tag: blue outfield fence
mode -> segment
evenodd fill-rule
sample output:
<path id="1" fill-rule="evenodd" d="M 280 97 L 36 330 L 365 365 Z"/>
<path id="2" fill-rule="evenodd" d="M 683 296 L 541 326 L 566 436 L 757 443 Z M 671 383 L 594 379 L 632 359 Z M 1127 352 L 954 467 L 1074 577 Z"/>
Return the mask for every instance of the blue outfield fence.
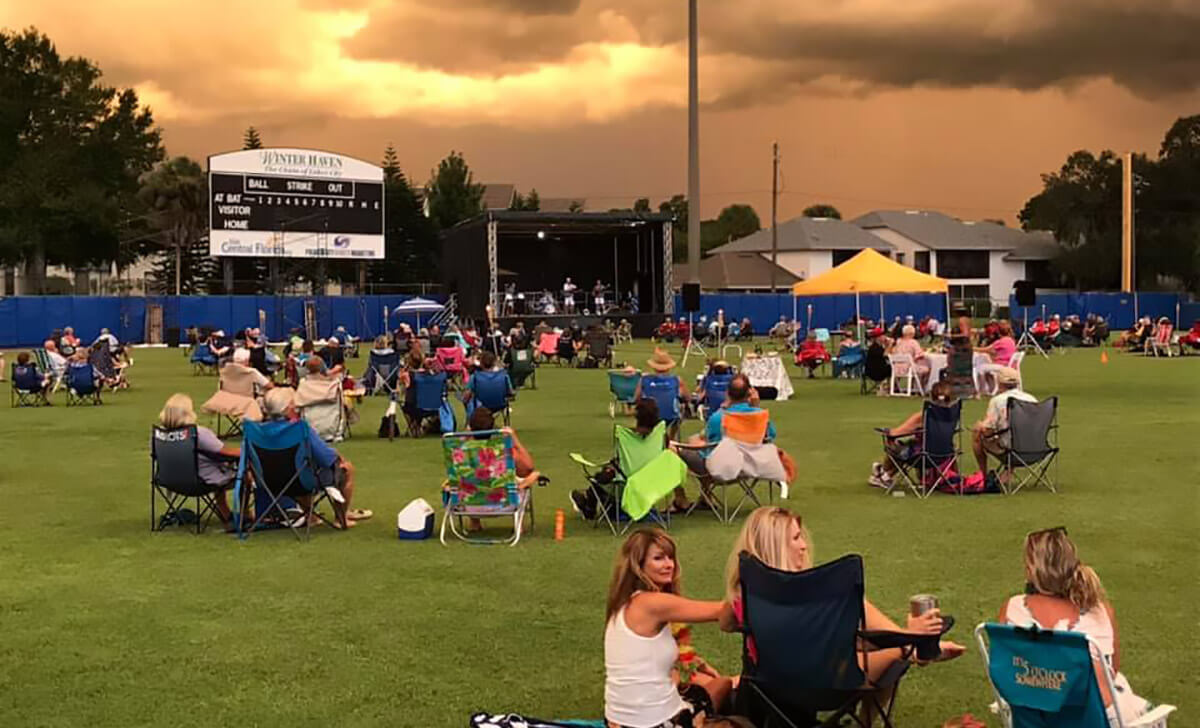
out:
<path id="1" fill-rule="evenodd" d="M 112 297 L 68 296 L 21 296 L 0 298 L 0 347 L 38 346 L 54 329 L 72 326 L 81 340 L 90 341 L 97 337 L 101 328 L 108 328 L 124 342 L 142 343 L 144 339 L 148 306 L 162 305 L 164 330 L 177 328 L 182 332 L 191 326 L 206 326 L 224 329 L 228 332 L 259 325 L 258 310 L 266 312 L 266 334 L 270 340 L 282 340 L 292 329 L 304 327 L 305 302 L 315 304 L 318 336 L 328 336 L 340 325 L 357 337 L 374 337 L 384 330 L 383 313 L 385 306 L 389 312 L 414 295 L 320 296 L 265 296 L 204 296 Z M 403 321 L 416 326 L 416 316 L 390 317 L 391 327 Z M 424 296 L 441 302 L 441 296 Z"/>
<path id="2" fill-rule="evenodd" d="M 1105 317 L 1112 329 L 1130 328 L 1139 316 L 1150 316 L 1155 319 L 1165 316 L 1177 325 L 1190 326 L 1190 322 L 1200 317 L 1200 303 L 1185 302 L 1183 295 L 1172 293 L 1100 293 L 1071 293 L 1037 294 L 1037 305 L 1029 307 L 1017 306 L 1014 295 L 1009 300 L 1011 318 L 1015 321 L 1022 321 L 1027 311 L 1030 323 L 1039 317 L 1078 315 L 1081 319 L 1092 313 Z"/>
<path id="3" fill-rule="evenodd" d="M 853 294 L 823 296 L 794 297 L 789 294 L 767 294 L 702 294 L 700 311 L 696 314 L 714 318 L 723 309 L 727 322 L 749 318 L 757 332 L 764 333 L 778 321 L 782 315 L 792 319 L 794 306 L 795 315 L 803 325 L 808 326 L 808 306 L 812 306 L 811 327 L 835 329 L 855 316 L 855 298 Z M 904 316 L 911 315 L 918 319 L 928 315 L 944 321 L 947 316 L 945 295 L 938 294 L 867 294 L 860 297 L 860 314 L 877 321 L 881 315 L 889 321 L 896 315 Z M 675 302 L 677 312 L 683 310 L 681 297 L 677 296 Z"/>

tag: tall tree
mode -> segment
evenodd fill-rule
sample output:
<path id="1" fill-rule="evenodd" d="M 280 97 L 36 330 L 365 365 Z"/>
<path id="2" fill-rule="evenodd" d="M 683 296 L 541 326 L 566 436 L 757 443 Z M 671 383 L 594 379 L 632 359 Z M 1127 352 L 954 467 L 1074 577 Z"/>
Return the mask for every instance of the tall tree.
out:
<path id="1" fill-rule="evenodd" d="M 393 145 L 390 142 L 385 149 L 381 165 L 384 175 L 385 182 L 392 182 L 403 179 L 407 182 L 399 163 L 398 155 Z"/>
<path id="2" fill-rule="evenodd" d="M 482 200 L 484 190 L 483 186 L 474 182 L 473 175 L 463 156 L 454 150 L 432 172 L 426 191 L 431 217 L 438 229 L 447 229 L 460 222 L 480 214 L 483 210 Z"/>
<path id="3" fill-rule="evenodd" d="M 724 208 L 719 214 L 716 221 L 720 227 L 722 232 L 728 240 L 735 240 L 753 234 L 761 229 L 761 220 L 751 205 L 744 204 L 733 204 Z"/>
<path id="4" fill-rule="evenodd" d="M 47 263 L 74 267 L 119 261 L 122 226 L 131 216 L 139 177 L 163 157 L 160 135 L 149 110 L 141 107 L 135 92 L 102 85 L 100 69 L 88 60 L 76 57 L 61 58 L 50 39 L 33 28 L 17 33 L 0 30 L 0 181 L 0 262 L 24 264 L 31 290 L 43 291 Z"/>
<path id="5" fill-rule="evenodd" d="M 584 205 L 582 201 L 578 200 L 572 200 L 569 205 L 567 211 L 570 213 L 580 213 L 584 212 Z"/>
<path id="6" fill-rule="evenodd" d="M 252 124 L 244 133 L 242 150 L 248 150 L 261 149 L 263 146 L 259 132 Z"/>
<path id="7" fill-rule="evenodd" d="M 170 293 L 194 293 L 208 290 L 209 285 L 216 277 L 216 266 L 203 240 L 208 224 L 208 192 L 206 175 L 199 164 L 187 157 L 181 156 L 169 160 L 143 176 L 137 198 L 143 203 L 149 227 L 158 233 L 157 242 L 165 249 L 156 272 L 161 277 L 159 284 Z"/>
<path id="8" fill-rule="evenodd" d="M 842 216 L 839 210 L 833 205 L 822 203 L 818 203 L 805 208 L 802 213 L 802 217 L 817 218 L 829 218 L 841 220 Z"/>
<path id="9" fill-rule="evenodd" d="M 640 214 L 648 214 L 652 212 L 652 209 L 648 198 L 639 198 L 633 203 L 632 212 Z"/>
<path id="10" fill-rule="evenodd" d="M 396 151 L 390 144 L 385 151 L 382 165 L 385 181 L 384 191 L 385 223 L 385 260 L 370 264 L 370 280 L 379 283 L 399 284 L 437 281 L 437 250 L 438 236 L 432 220 L 424 215 L 421 201 L 401 169 Z"/>

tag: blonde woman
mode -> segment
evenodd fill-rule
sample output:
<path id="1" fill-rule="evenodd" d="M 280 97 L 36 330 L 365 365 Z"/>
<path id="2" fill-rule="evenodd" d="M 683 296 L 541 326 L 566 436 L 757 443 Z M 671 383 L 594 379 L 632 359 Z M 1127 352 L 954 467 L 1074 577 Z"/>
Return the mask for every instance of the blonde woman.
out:
<path id="1" fill-rule="evenodd" d="M 222 489 L 219 496 L 215 498 L 218 514 L 224 524 L 230 523 L 231 513 L 224 492 L 233 486 L 236 473 L 233 463 L 240 455 L 240 448 L 224 444 L 209 428 L 198 425 L 193 400 L 187 394 L 177 393 L 168 398 L 159 415 L 159 423 L 162 428 L 175 429 L 197 425 L 196 445 L 198 454 L 197 460 L 199 477 L 205 483 Z"/>
<path id="2" fill-rule="evenodd" d="M 690 728 L 704 724 L 704 717 L 712 716 L 714 707 L 723 697 L 696 684 L 683 688 L 677 688 L 679 649 L 671 628 L 671 622 L 693 623 L 718 621 L 729 608 L 726 602 L 690 600 L 680 595 L 680 573 L 674 541 L 661 529 L 645 529 L 632 532 L 622 545 L 615 563 L 607 600 L 604 644 L 606 677 L 605 690 L 605 716 L 610 728 Z M 729 681 L 724 677 L 724 695 L 728 695 Z"/>
<path id="3" fill-rule="evenodd" d="M 1118 631 L 1113 609 L 1095 571 L 1080 561 L 1076 547 L 1069 537 L 1064 526 L 1030 533 L 1025 539 L 1024 566 L 1027 585 L 1025 594 L 1011 597 L 1002 608 L 999 622 L 1025 627 L 1037 624 L 1038 628 L 1081 632 L 1094 640 L 1100 649 L 1100 656 L 1093 654 L 1097 675 L 1106 668 L 1112 674 L 1116 695 L 1110 695 L 1105 680 L 1098 678 L 1111 725 L 1116 725 L 1117 711 L 1126 724 L 1145 713 L 1151 707 L 1147 701 L 1134 694 L 1127 679 L 1120 672 L 1120 653 Z"/>
<path id="4" fill-rule="evenodd" d="M 747 519 L 730 555 L 726 571 L 726 599 L 733 607 L 721 620 L 721 628 L 727 631 L 740 631 L 744 615 L 739 570 L 739 555 L 744 551 L 771 568 L 787 571 L 804 571 L 812 567 L 813 561 L 810 536 L 799 515 L 785 508 L 768 506 L 755 509 Z M 905 632 L 926 635 L 941 634 L 943 622 L 937 609 L 931 610 L 919 617 L 908 617 L 907 628 L 900 627 L 864 597 L 865 629 L 871 631 Z M 867 679 L 874 684 L 903 656 L 900 648 L 872 651 L 865 667 Z M 941 641 L 938 662 L 955 658 L 965 653 L 965 647 L 949 641 Z M 758 659 L 755 644 L 751 640 L 746 647 L 751 661 Z M 879 704 L 886 704 L 888 697 L 883 695 Z"/>

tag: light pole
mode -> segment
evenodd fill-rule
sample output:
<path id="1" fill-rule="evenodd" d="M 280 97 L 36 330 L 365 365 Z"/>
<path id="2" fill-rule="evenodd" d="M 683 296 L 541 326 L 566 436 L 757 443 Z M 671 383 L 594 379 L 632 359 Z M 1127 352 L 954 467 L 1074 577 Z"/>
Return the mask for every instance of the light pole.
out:
<path id="1" fill-rule="evenodd" d="M 688 223 L 687 228 L 688 274 L 691 283 L 700 283 L 701 220 L 700 201 L 698 80 L 698 23 L 697 0 L 689 0 L 689 36 L 688 93 L 689 97 L 688 118 Z"/>

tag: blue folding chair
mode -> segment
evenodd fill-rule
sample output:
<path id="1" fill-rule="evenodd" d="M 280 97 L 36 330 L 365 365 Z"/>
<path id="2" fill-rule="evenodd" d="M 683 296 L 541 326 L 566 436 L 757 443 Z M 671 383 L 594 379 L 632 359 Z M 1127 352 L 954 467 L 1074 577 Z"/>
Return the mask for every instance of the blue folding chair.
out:
<path id="1" fill-rule="evenodd" d="M 961 418 L 962 400 L 956 400 L 952 405 L 946 406 L 926 401 L 923 406 L 921 431 L 908 435 L 894 436 L 886 428 L 876 428 L 883 438 L 886 456 L 896 469 L 896 474 L 885 492 L 889 494 L 899 485 L 903 484 L 919 498 L 926 498 L 941 486 L 950 483 L 950 478 L 958 468 L 958 458 L 961 453 Z M 912 442 L 907 448 L 900 445 L 898 440 L 911 438 Z"/>
<path id="2" fill-rule="evenodd" d="M 467 404 L 467 412 L 468 416 L 479 406 L 484 406 L 495 414 L 501 414 L 506 425 L 510 424 L 511 416 L 510 402 L 515 395 L 515 390 L 506 371 L 477 371 L 471 377 L 468 383 L 468 389 L 472 395 Z"/>
<path id="3" fill-rule="evenodd" d="M 418 372 L 413 374 L 412 385 L 415 389 L 415 413 L 408 413 L 409 434 L 413 437 L 420 437 L 422 433 L 422 428 L 425 421 L 434 417 L 439 417 L 442 406 L 446 401 L 448 376 L 444 371 L 434 374 L 426 372 Z"/>
<path id="4" fill-rule="evenodd" d="M 154 426 L 151 433 L 151 494 L 150 525 L 151 531 L 161 531 L 170 525 L 185 525 L 194 521 L 196 534 L 203 532 L 211 518 L 218 513 L 217 499 L 230 484 L 216 485 L 203 482 L 199 473 L 199 452 L 197 446 L 197 426 L 190 425 L 185 427 L 172 429 Z M 189 514 L 184 507 L 190 499 L 195 499 L 195 511 Z M 156 506 L 161 499 L 165 511 L 159 516 Z"/>
<path id="5" fill-rule="evenodd" d="M 206 340 L 197 344 L 193 349 L 190 359 L 193 369 L 193 375 L 215 375 L 218 370 L 218 359 Z"/>
<path id="6" fill-rule="evenodd" d="M 1112 720 L 1107 713 L 1093 656 L 1101 654 L 1098 646 L 1088 637 L 1081 633 L 987 623 L 976 626 L 975 635 L 990 683 L 998 700 L 999 712 L 1006 728 L 1126 728 L 1166 726 L 1166 717 L 1175 710 L 1174 706 L 1160 705 L 1135 721 L 1125 722 L 1115 709 Z M 1110 695 L 1117 695 L 1110 671 L 1106 664 L 1100 672 Z"/>
<path id="7" fill-rule="evenodd" d="M 782 571 L 768 566 L 744 551 L 739 556 L 739 577 L 742 591 L 744 643 L 742 675 L 733 713 L 746 716 L 758 726 L 839 726 L 848 717 L 864 728 L 869 728 L 855 709 L 864 702 L 872 705 L 887 728 L 893 726 L 890 717 L 898 682 L 907 670 L 913 650 L 922 660 L 937 657 L 939 636 L 865 630 L 863 563 L 860 556 L 852 555 L 800 572 Z M 866 677 L 873 651 L 891 648 L 902 649 L 902 655 L 874 684 Z M 892 687 L 887 704 L 880 703 L 878 689 Z M 945 618 L 947 632 L 953 624 L 953 618 Z"/>
<path id="8" fill-rule="evenodd" d="M 638 384 L 642 378 L 642 374 L 638 372 L 627 372 L 623 370 L 609 370 L 607 373 L 612 399 L 609 404 L 609 410 L 610 418 L 614 418 L 618 408 L 631 406 L 635 404 L 635 396 Z"/>
<path id="9" fill-rule="evenodd" d="M 312 452 L 308 422 L 262 423 L 247 421 L 243 425 L 243 442 L 234 489 L 234 521 L 239 538 L 246 539 L 253 531 L 271 527 L 288 527 L 299 540 L 302 529 L 305 541 L 309 537 L 313 516 L 331 526 L 330 521 L 316 510 L 318 505 L 328 497 Z M 252 473 L 252 485 L 255 490 L 255 518 L 248 524 L 244 523 L 240 506 L 243 502 L 242 488 L 251 483 L 245 476 Z M 310 498 L 308 508 L 298 508 L 299 498 Z"/>
<path id="10" fill-rule="evenodd" d="M 734 376 L 733 371 L 725 374 L 708 374 L 703 378 L 704 391 L 702 405 L 701 419 L 706 421 L 710 414 L 720 409 L 726 399 L 729 386 Z"/>
<path id="11" fill-rule="evenodd" d="M 96 369 L 91 363 L 70 362 L 67 368 L 65 378 L 67 406 L 93 404 L 91 405 L 101 405 L 101 387 Z"/>
<path id="12" fill-rule="evenodd" d="M 47 389 L 42 372 L 34 364 L 21 365 L 14 362 L 12 366 L 11 375 L 12 386 L 10 403 L 12 407 L 32 407 L 47 406 L 51 404 L 47 396 Z"/>
<path id="13" fill-rule="evenodd" d="M 676 433 L 681 420 L 681 416 L 679 404 L 680 396 L 679 378 L 675 374 L 665 375 L 651 374 L 642 376 L 641 383 L 641 390 L 642 396 L 654 399 L 658 407 L 660 421 L 667 422 L 668 430 L 672 433 Z"/>
<path id="14" fill-rule="evenodd" d="M 369 353 L 369 363 L 362 377 L 366 395 L 372 395 L 378 392 L 385 392 L 394 400 L 398 394 L 398 378 L 400 370 L 400 358 L 398 352 L 392 349 L 381 351 L 372 349 Z"/>
<path id="15" fill-rule="evenodd" d="M 844 347 L 833 361 L 833 375 L 836 379 L 844 374 L 851 379 L 858 379 L 862 377 L 865 366 L 865 351 L 861 345 Z"/>

